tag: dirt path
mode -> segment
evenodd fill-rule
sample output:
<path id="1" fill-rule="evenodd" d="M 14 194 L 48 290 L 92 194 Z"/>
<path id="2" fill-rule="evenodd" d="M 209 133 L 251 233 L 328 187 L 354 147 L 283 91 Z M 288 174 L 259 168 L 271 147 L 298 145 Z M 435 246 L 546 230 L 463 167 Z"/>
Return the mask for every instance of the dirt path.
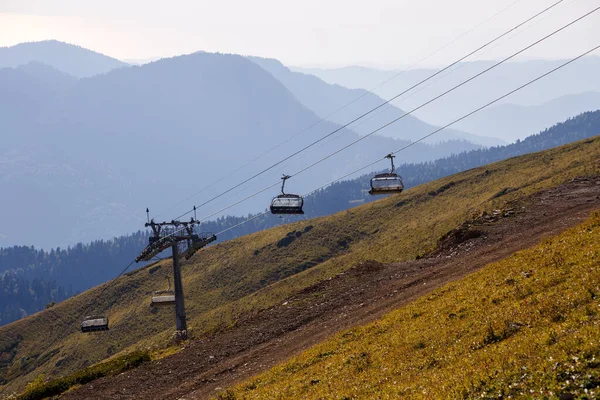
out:
<path id="1" fill-rule="evenodd" d="M 179 353 L 144 365 L 136 369 L 114 377 L 100 379 L 64 395 L 65 399 L 101 398 L 106 399 L 203 399 L 215 394 L 215 390 L 228 387 L 275 365 L 344 329 L 369 322 L 449 282 L 465 276 L 492 262 L 502 259 L 518 250 L 530 247 L 545 237 L 553 236 L 585 220 L 593 210 L 600 210 L 600 178 L 579 178 L 553 189 L 539 193 L 526 200 L 513 205 L 513 211 L 497 215 L 485 215 L 454 230 L 435 253 L 421 260 L 385 265 L 374 262 L 366 262 L 353 267 L 344 273 L 306 289 L 286 302 L 242 321 L 233 329 L 210 338 L 196 341 Z"/>

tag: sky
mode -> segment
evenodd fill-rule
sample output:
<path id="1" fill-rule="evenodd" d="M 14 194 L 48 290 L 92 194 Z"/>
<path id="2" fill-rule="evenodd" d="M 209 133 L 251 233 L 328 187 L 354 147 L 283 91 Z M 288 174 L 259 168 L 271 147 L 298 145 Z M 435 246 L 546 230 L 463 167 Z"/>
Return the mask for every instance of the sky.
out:
<path id="1" fill-rule="evenodd" d="M 419 0 L 305 0 L 301 2 L 284 0 L 172 0 L 111 0 L 95 1 L 69 0 L 0 0 L 0 46 L 11 46 L 22 42 L 54 39 L 82 46 L 122 60 L 146 60 L 185 54 L 200 50 L 277 58 L 288 65 L 332 67 L 359 65 L 390 68 L 418 63 L 429 66 L 442 65 L 451 61 L 520 23 L 558 0 Z M 498 59 L 509 54 L 600 5 L 599 0 L 565 0 L 539 19 L 512 33 L 510 37 L 480 55 L 478 59 Z M 525 59 L 537 58 L 556 59 L 574 56 L 600 43 L 600 10 L 554 38 L 524 54 Z"/>

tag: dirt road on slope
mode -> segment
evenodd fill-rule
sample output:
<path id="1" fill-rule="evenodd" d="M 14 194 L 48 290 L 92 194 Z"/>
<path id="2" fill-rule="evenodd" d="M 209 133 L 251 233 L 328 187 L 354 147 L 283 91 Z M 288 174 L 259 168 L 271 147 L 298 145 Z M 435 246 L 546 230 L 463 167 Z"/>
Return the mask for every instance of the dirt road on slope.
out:
<path id="1" fill-rule="evenodd" d="M 87 399 L 91 398 L 114 399 L 204 399 L 216 394 L 219 388 L 226 388 L 277 364 L 344 329 L 369 322 L 447 283 L 465 276 L 492 262 L 502 259 L 518 250 L 530 247 L 546 237 L 555 235 L 585 220 L 593 210 L 600 210 L 600 177 L 576 179 L 553 189 L 542 192 L 515 204 L 502 212 L 484 215 L 456 229 L 441 241 L 438 250 L 424 259 L 402 263 L 385 265 L 374 262 L 364 262 L 333 278 L 319 283 L 302 291 L 282 304 L 263 311 L 242 321 L 229 331 L 191 343 L 182 352 L 143 365 L 136 369 L 114 377 L 100 379 L 64 395 L 63 399 Z"/>

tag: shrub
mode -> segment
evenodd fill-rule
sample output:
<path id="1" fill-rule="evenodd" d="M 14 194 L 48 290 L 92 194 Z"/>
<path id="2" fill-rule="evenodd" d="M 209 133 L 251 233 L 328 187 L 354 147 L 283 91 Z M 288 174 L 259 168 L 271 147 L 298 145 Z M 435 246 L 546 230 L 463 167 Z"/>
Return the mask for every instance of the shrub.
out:
<path id="1" fill-rule="evenodd" d="M 45 382 L 43 375 L 38 376 L 34 381 L 30 383 L 25 392 L 18 397 L 19 400 L 36 400 L 59 395 L 75 385 L 82 385 L 102 377 L 114 375 L 134 368 L 151 359 L 149 352 L 145 351 L 137 351 L 126 355 L 89 367 L 66 376 Z"/>

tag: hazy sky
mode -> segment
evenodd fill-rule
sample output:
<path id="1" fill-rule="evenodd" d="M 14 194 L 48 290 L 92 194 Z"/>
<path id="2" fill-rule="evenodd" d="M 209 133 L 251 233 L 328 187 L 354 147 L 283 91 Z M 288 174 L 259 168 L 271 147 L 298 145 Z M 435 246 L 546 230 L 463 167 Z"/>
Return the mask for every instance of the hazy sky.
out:
<path id="1" fill-rule="evenodd" d="M 110 0 L 96 1 L 72 0 L 0 0 L 0 46 L 10 46 L 21 42 L 55 39 L 80 45 L 120 59 L 144 59 L 177 55 L 199 50 L 261 56 L 277 58 L 290 65 L 333 66 L 356 64 L 388 67 L 412 64 L 476 26 L 480 26 L 422 63 L 422 65 L 438 65 L 451 61 L 529 17 L 558 0 L 458 0 L 450 1 L 428 0 L 305 0 L 301 1 L 269 0 L 176 0 L 172 1 L 138 0 Z M 480 55 L 476 59 L 493 59 L 509 54 L 582 14 L 600 5 L 600 0 L 564 0 L 557 7 L 543 17 L 511 35 L 509 39 Z M 565 58 L 584 51 L 600 43 L 600 11 L 553 39 L 528 52 L 526 58 Z M 501 11 L 499 15 L 481 25 L 480 24 Z"/>

